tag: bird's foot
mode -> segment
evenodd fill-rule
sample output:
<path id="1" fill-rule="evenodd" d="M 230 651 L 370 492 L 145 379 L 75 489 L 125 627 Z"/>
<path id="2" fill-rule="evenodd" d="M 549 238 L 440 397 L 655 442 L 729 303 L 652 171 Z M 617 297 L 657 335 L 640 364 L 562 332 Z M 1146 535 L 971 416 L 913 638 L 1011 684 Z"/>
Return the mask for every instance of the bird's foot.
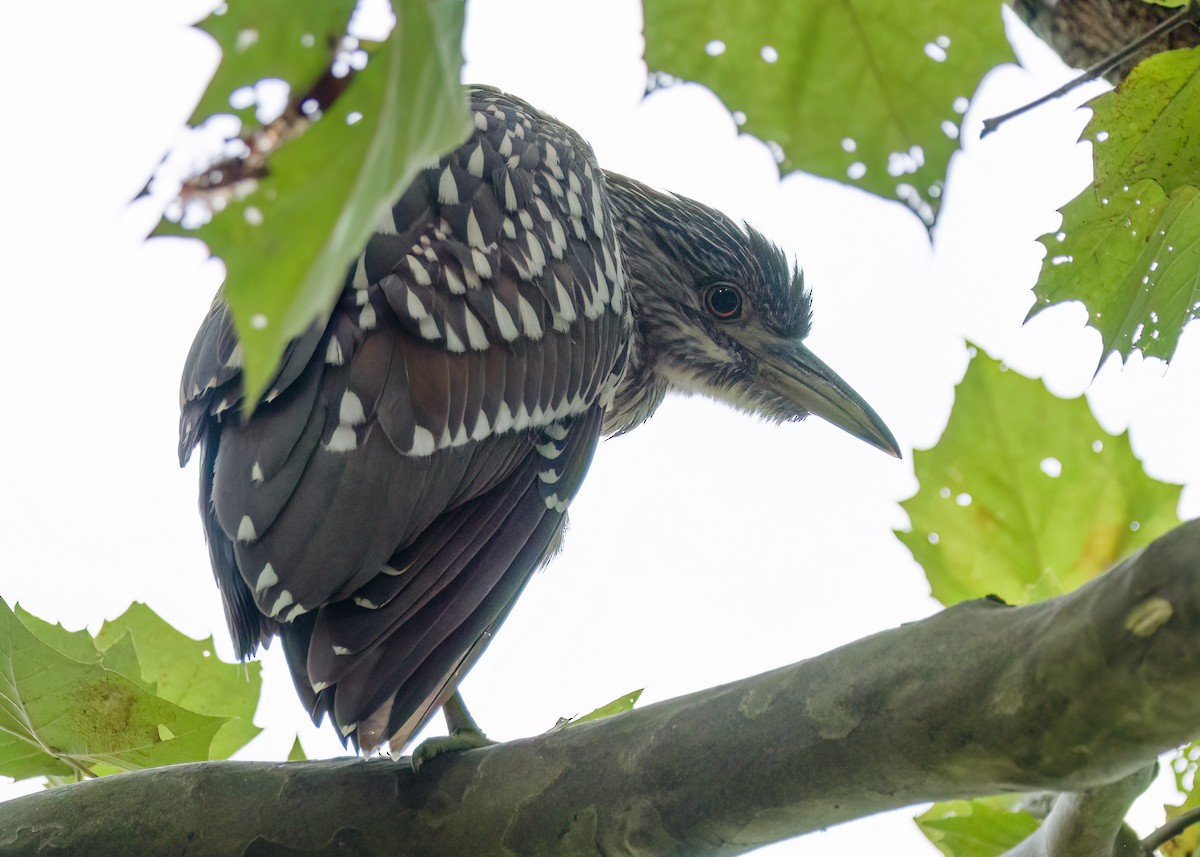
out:
<path id="1" fill-rule="evenodd" d="M 443 712 L 449 732 L 448 736 L 430 738 L 417 747 L 411 758 L 412 767 L 415 773 L 425 763 L 437 756 L 446 753 L 481 748 L 496 743 L 488 738 L 475 722 L 466 707 L 460 694 L 456 690 L 443 705 Z"/>
<path id="2" fill-rule="evenodd" d="M 428 738 L 412 752 L 411 764 L 415 773 L 426 763 L 437 756 L 449 753 L 485 747 L 496 743 L 479 730 L 467 728 L 456 730 L 446 736 Z"/>

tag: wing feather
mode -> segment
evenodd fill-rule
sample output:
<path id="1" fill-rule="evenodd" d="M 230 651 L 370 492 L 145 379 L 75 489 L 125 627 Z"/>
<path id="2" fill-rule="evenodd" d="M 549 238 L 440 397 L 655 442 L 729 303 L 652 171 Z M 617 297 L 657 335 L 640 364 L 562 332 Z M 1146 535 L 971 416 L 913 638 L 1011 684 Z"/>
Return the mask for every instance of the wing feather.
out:
<path id="1" fill-rule="evenodd" d="M 602 180 L 589 148 L 569 130 L 523 103 L 491 90 L 473 91 L 477 133 L 412 182 L 347 273 L 345 287 L 327 319 L 289 345 L 268 394 L 248 422 L 240 419 L 240 350 L 227 308 L 219 299 L 201 326 L 181 382 L 180 460 L 202 445 L 201 502 L 213 565 L 241 653 L 274 631 L 280 634 L 300 695 L 315 718 L 329 712 L 345 734 L 369 748 L 394 733 L 411 734 L 473 662 L 539 563 L 557 547 L 568 504 L 584 475 L 603 422 L 602 399 L 625 346 L 628 315 L 612 218 L 593 186 Z"/>

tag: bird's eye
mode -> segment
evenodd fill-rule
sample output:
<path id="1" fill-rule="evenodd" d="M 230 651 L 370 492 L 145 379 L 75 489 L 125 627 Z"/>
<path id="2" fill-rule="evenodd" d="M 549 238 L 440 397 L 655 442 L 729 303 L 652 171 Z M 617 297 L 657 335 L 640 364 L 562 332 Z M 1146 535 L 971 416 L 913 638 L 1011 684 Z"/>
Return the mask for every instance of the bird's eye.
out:
<path id="1" fill-rule="evenodd" d="M 743 308 L 743 300 L 741 292 L 735 287 L 728 285 L 716 285 L 708 289 L 704 296 L 705 309 L 717 320 L 724 321 L 735 320 L 741 316 Z"/>

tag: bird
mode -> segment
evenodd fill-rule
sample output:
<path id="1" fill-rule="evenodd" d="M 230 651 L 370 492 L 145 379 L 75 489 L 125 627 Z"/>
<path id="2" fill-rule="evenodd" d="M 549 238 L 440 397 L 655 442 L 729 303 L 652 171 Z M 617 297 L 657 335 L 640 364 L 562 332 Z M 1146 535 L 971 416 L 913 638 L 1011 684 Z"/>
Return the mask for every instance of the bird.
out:
<path id="1" fill-rule="evenodd" d="M 439 708 L 473 726 L 455 691 L 531 578 L 558 551 L 568 512 L 601 438 L 624 434 L 649 419 L 668 393 L 700 394 L 778 423 L 815 415 L 897 458 L 898 443 L 882 420 L 856 392 L 803 344 L 812 325 L 812 299 L 799 267 L 761 233 L 707 206 L 601 169 L 589 144 L 567 125 L 500 89 L 468 88 L 472 132 L 459 146 L 420 172 L 348 266 L 345 282 L 330 311 L 288 345 L 266 392 L 245 417 L 241 348 L 228 306 L 218 293 L 192 344 L 181 376 L 180 466 L 199 448 L 199 505 L 211 563 L 237 653 L 245 659 L 278 636 L 300 699 L 316 724 L 327 716 L 343 740 L 362 752 L 404 747 Z"/>

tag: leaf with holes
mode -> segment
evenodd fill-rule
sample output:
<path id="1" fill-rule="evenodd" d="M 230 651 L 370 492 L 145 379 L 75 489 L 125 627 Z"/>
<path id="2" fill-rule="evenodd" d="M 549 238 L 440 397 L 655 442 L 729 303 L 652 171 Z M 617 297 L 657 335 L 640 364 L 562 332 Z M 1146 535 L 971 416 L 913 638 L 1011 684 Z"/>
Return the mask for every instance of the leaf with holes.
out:
<path id="1" fill-rule="evenodd" d="M 1137 66 L 1120 88 L 1092 101 L 1093 115 L 1082 136 L 1093 143 L 1096 183 L 1061 209 L 1063 224 L 1058 233 L 1040 238 L 1047 249 L 1030 317 L 1056 303 L 1079 300 L 1088 308 L 1089 324 L 1102 334 L 1101 364 L 1113 351 L 1126 360 L 1134 349 L 1168 361 L 1173 356 L 1183 329 L 1200 311 L 1200 150 L 1193 142 L 1200 134 L 1200 52 L 1200 48 L 1159 53 Z"/>
<path id="2" fill-rule="evenodd" d="M 212 637 L 197 642 L 171 626 L 143 603 L 134 603 L 117 619 L 106 622 L 95 639 L 97 645 L 107 653 L 131 644 L 136 653 L 141 676 L 162 698 L 191 711 L 226 719 L 204 758 L 219 759 L 227 758 L 261 732 L 252 722 L 261 694 L 261 665 L 257 663 L 238 664 L 225 662 L 216 657 Z"/>
<path id="3" fill-rule="evenodd" d="M 221 62 L 192 116 L 193 125 L 216 113 L 233 113 L 247 120 L 252 114 L 252 103 L 237 109 L 230 106 L 230 95 L 235 91 L 269 78 L 284 80 L 293 92 L 314 82 L 329 63 L 337 44 L 345 33 L 357 0 L 310 0 L 304 3 L 293 0 L 232 0 L 222 5 L 197 27 L 214 37 L 221 49 Z"/>
<path id="4" fill-rule="evenodd" d="M 420 168 L 462 140 L 470 129 L 464 91 L 460 85 L 462 3 L 395 2 L 397 24 L 384 44 L 364 44 L 369 59 L 327 111 L 301 135 L 284 143 L 269 156 L 266 173 L 248 194 L 233 200 L 194 233 L 167 223 L 158 232 L 198 236 L 225 262 L 227 274 L 223 290 L 244 348 L 244 380 L 249 410 L 275 373 L 282 352 L 291 340 L 327 316 L 344 282 L 346 270 L 377 224 Z"/>
<path id="5" fill-rule="evenodd" d="M 1098 198 L 1089 187 L 1062 209 L 1063 225 L 1058 233 L 1040 238 L 1048 250 L 1035 291 L 1036 301 L 1029 318 L 1053 304 L 1074 300 L 1082 301 L 1088 309 L 1089 324 L 1102 334 L 1101 364 L 1114 351 L 1126 359 L 1135 348 L 1146 355 L 1169 360 L 1176 349 L 1183 327 L 1200 312 L 1200 190 L 1190 186 L 1178 187 L 1168 197 L 1155 181 L 1145 180 Z"/>
<path id="6" fill-rule="evenodd" d="M 915 819 L 920 829 L 946 857 L 997 857 L 1017 845 L 1035 831 L 1039 825 L 1038 820 L 1018 808 L 1020 796 L 1010 795 L 963 801 L 953 801 L 936 803 Z"/>
<path id="7" fill-rule="evenodd" d="M 79 662 L 42 639 L 49 623 L 41 623 L 37 635 L 0 599 L 0 775 L 18 779 L 42 775 L 65 776 L 102 766 L 123 770 L 150 767 L 207 758 L 212 739 L 226 719 L 194 713 L 154 695 L 122 675 L 93 662 Z M 77 640 L 69 643 L 69 651 L 78 651 Z"/>
<path id="8" fill-rule="evenodd" d="M 646 61 L 651 70 L 702 83 L 712 89 L 730 109 L 744 116 L 744 130 L 777 145 L 782 170 L 800 169 L 862 188 L 885 198 L 902 200 L 929 225 L 936 217 L 950 155 L 958 148 L 959 130 L 967 102 L 987 70 L 1013 58 L 996 5 L 951 0 L 925 0 L 918 15 L 910 5 L 882 0 L 846 0 L 837 4 L 818 0 L 725 2 L 721 0 L 645 0 Z"/>
<path id="9" fill-rule="evenodd" d="M 1092 141 L 1096 194 L 1103 195 L 1118 190 L 1125 185 L 1148 179 L 1156 181 L 1168 195 L 1185 186 L 1200 186 L 1200 147 L 1194 143 L 1200 131 L 1200 48 L 1157 53 L 1137 66 L 1116 90 L 1104 94 L 1089 102 L 1093 114 L 1080 139 Z"/>
<path id="10" fill-rule="evenodd" d="M 1069 592 L 1176 525 L 1181 486 L 1160 482 L 1147 476 L 1131 450 L 1127 434 L 1110 435 L 1097 424 L 1084 398 L 1056 398 L 1038 381 L 1017 374 L 980 352 L 972 358 L 956 396 L 946 429 L 934 448 L 914 452 L 914 468 L 921 486 L 917 494 L 901 504 L 910 517 L 911 530 L 895 532 L 925 570 L 934 596 L 944 604 L 995 594 L 1012 604 L 1024 603 Z"/>

